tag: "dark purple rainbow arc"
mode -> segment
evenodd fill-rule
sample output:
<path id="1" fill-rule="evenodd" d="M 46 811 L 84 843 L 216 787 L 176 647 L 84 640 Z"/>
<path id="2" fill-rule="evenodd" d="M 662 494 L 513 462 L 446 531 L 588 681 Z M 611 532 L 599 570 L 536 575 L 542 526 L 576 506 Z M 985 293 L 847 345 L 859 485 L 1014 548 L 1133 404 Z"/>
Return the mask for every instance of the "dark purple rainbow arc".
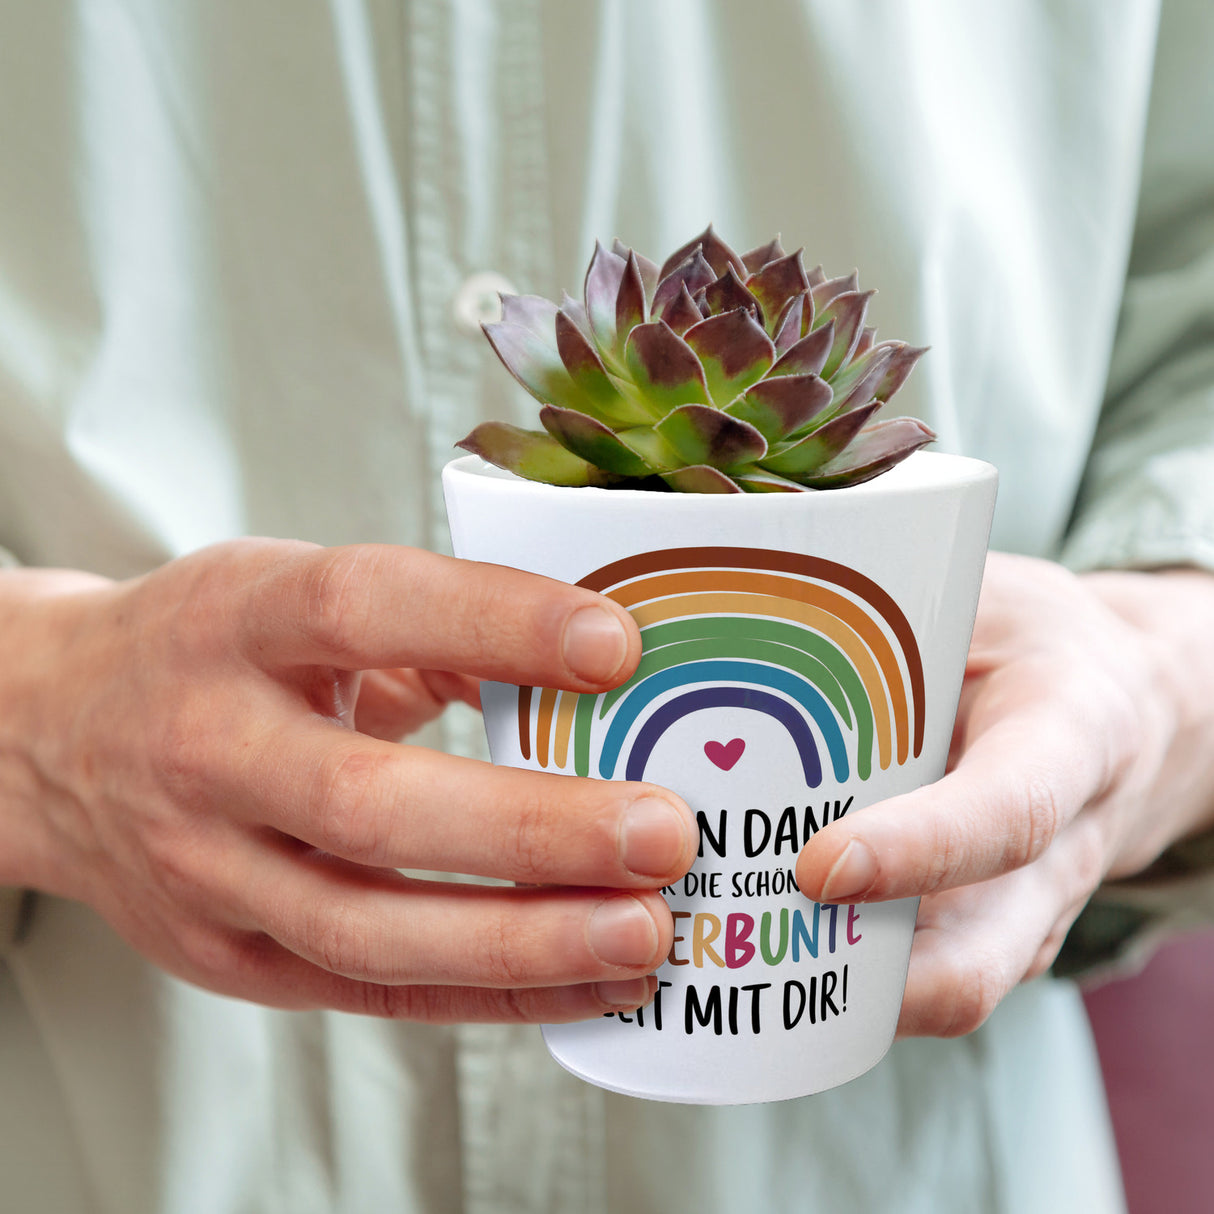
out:
<path id="1" fill-rule="evenodd" d="M 600 775 L 611 777 L 631 726 L 640 720 L 641 730 L 632 745 L 648 754 L 661 731 L 646 716 L 659 696 L 704 681 L 752 687 L 744 705 L 772 713 L 772 690 L 794 702 L 824 740 L 837 781 L 846 780 L 850 768 L 838 723 L 858 731 L 856 773 L 867 780 L 876 748 L 882 768 L 906 762 L 910 749 L 918 757 L 923 745 L 925 692 L 922 659 L 911 627 L 892 597 L 871 579 L 842 564 L 809 555 L 750 548 L 696 546 L 642 553 L 604 566 L 583 577 L 577 584 L 604 594 L 628 609 L 641 628 L 645 652 L 640 668 L 624 686 L 598 697 L 543 689 L 532 730 L 532 688 L 520 688 L 518 698 L 519 747 L 524 759 L 534 754 L 541 767 L 566 767 L 572 738 L 577 774 L 589 774 L 590 735 L 594 717 L 612 717 L 600 758 Z M 809 771 L 820 771 L 816 748 L 803 718 L 799 729 L 785 720 Z M 680 714 L 694 710 L 704 697 L 682 696 Z M 654 710 L 654 719 L 664 723 L 675 711 L 667 707 Z M 626 771 L 635 779 L 639 760 L 630 754 Z M 890 638 L 901 652 L 901 665 Z"/>

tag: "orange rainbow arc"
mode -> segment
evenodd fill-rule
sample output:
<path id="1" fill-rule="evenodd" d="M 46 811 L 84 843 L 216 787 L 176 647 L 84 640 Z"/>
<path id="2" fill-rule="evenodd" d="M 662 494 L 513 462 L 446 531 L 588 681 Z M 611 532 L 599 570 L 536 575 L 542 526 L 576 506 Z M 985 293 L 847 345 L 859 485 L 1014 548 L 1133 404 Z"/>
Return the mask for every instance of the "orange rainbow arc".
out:
<path id="1" fill-rule="evenodd" d="M 534 722 L 532 688 L 518 689 L 519 748 L 525 759 L 533 753 L 540 766 L 567 767 L 572 743 L 577 774 L 589 775 L 590 736 L 596 714 L 608 721 L 599 774 L 611 778 L 627 732 L 638 720 L 643 726 L 630 746 L 648 749 L 627 759 L 629 772 L 642 771 L 658 723 L 643 724 L 662 695 L 712 676 L 703 660 L 705 639 L 710 631 L 736 659 L 720 667 L 732 683 L 753 688 L 739 703 L 774 702 L 765 687 L 793 697 L 827 745 L 836 780 L 847 779 L 850 764 L 840 748 L 839 722 L 857 731 L 856 771 L 867 780 L 872 756 L 864 749 L 866 735 L 883 769 L 922 753 L 925 697 L 922 661 L 912 628 L 891 596 L 872 580 L 840 563 L 806 555 L 740 547 L 689 547 L 649 552 L 614 562 L 586 575 L 578 584 L 605 594 L 629 610 L 641 629 L 645 653 L 637 673 L 622 687 L 600 697 L 542 689 Z M 689 706 L 678 710 L 668 701 L 662 720 L 708 703 L 703 696 L 682 696 Z M 790 719 L 802 748 L 815 746 L 803 726 Z M 803 755 L 807 771 L 817 771 L 817 756 Z"/>

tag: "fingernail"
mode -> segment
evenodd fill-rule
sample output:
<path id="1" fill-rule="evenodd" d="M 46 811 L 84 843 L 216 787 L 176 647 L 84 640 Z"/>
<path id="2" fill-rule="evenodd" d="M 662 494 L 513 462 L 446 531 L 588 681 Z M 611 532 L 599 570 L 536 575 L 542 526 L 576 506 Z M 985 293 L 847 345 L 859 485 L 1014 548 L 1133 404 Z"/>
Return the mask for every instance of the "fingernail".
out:
<path id="1" fill-rule="evenodd" d="M 656 877 L 671 873 L 687 851 L 688 829 L 683 815 L 669 802 L 661 798 L 647 797 L 631 803 L 622 815 L 619 834 L 619 854 L 625 868 L 637 875 Z"/>
<path id="2" fill-rule="evenodd" d="M 562 640 L 562 652 L 564 660 L 571 671 L 588 682 L 601 683 L 609 681 L 622 665 L 628 649 L 628 640 L 624 627 L 614 614 L 604 608 L 591 606 L 577 610 L 567 621 Z"/>
<path id="3" fill-rule="evenodd" d="M 652 996 L 649 978 L 632 979 L 601 982 L 595 985 L 595 993 L 604 1004 L 624 1008 L 636 1008 L 648 1003 Z"/>
<path id="4" fill-rule="evenodd" d="M 632 966 L 651 962 L 658 947 L 658 932 L 652 916 L 638 899 L 625 895 L 607 899 L 595 909 L 588 923 L 588 941 L 591 949 L 601 961 L 611 965 Z"/>
<path id="5" fill-rule="evenodd" d="M 875 882 L 878 870 L 878 862 L 872 850 L 861 840 L 852 838 L 829 871 L 821 889 L 821 900 L 829 902 L 843 902 L 864 894 Z"/>

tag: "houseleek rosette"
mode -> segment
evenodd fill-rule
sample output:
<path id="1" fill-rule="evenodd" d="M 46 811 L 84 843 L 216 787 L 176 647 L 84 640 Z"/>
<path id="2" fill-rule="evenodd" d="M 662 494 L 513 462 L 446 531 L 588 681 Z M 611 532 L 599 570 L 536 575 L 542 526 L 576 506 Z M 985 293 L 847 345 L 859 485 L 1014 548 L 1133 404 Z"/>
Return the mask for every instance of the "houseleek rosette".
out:
<path id="1" fill-rule="evenodd" d="M 581 303 L 565 294 L 559 305 L 537 295 L 503 296 L 502 320 L 482 327 L 506 369 L 540 402 L 541 432 L 494 421 L 478 425 L 458 446 L 525 478 L 555 485 L 663 489 L 685 492 L 761 492 L 835 488 L 861 483 L 891 468 L 936 436 L 924 423 L 910 417 L 876 418 L 925 351 L 900 341 L 878 341 L 865 320 L 872 291 L 860 291 L 857 275 L 827 278 L 820 266 L 806 272 L 800 251 L 785 254 L 778 239 L 739 256 L 710 228 L 668 257 L 662 268 L 617 241 L 610 250 L 596 244 Z"/>

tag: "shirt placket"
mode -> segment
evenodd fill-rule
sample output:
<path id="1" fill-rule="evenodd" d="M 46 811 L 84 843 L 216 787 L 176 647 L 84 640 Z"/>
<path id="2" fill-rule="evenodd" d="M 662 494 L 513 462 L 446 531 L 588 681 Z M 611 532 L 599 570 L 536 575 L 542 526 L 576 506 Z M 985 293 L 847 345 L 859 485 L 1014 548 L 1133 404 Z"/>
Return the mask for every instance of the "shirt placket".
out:
<path id="1" fill-rule="evenodd" d="M 438 470 L 454 454 L 453 445 L 484 417 L 480 383 L 488 350 L 478 322 L 495 318 L 498 291 L 538 289 L 551 275 L 539 0 L 413 0 L 407 10 L 410 124 L 407 198 L 420 346 L 425 363 L 425 414 L 435 522 L 431 545 L 446 548 Z M 535 1027 L 459 1026 L 457 1075 L 465 1210 L 468 1214 L 536 1214 L 574 1210 L 594 1214 L 604 1208 L 604 1122 L 602 1094 L 565 1072 L 549 1059 Z M 456 721 L 445 739 L 454 750 L 482 749 L 484 740 L 463 735 Z"/>

